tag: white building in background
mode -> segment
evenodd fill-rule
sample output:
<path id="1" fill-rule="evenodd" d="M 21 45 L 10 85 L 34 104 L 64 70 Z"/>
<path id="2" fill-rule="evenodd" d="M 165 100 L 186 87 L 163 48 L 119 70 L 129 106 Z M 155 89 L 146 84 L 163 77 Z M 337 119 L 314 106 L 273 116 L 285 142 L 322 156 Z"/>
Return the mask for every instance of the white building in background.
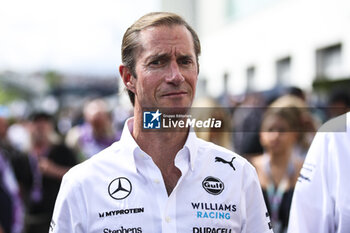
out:
<path id="1" fill-rule="evenodd" d="M 206 91 L 215 97 L 223 93 L 225 87 L 232 94 L 241 94 L 248 90 L 258 91 L 267 90 L 277 86 L 283 86 L 294 85 L 310 91 L 315 79 L 323 79 L 336 80 L 350 77 L 350 0 L 208 0 L 162 0 L 163 10 L 171 11 L 181 14 L 196 28 L 200 35 L 202 46 L 202 54 L 200 58 L 200 79 L 206 79 Z M 225 74 L 227 78 L 227 85 L 224 85 L 224 78 Z"/>

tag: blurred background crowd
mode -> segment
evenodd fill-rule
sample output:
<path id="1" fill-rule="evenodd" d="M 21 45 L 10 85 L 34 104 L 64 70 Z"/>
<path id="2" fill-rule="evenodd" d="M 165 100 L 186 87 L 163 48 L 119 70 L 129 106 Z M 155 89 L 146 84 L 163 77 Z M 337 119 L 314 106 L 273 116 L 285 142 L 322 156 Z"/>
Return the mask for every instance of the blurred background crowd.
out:
<path id="1" fill-rule="evenodd" d="M 350 110 L 350 2 L 341 0 L 304 1 L 298 0 L 221 0 L 217 1 L 195 0 L 150 0 L 147 4 L 140 0 L 134 0 L 129 3 L 105 0 L 98 3 L 79 1 L 61 1 L 52 6 L 45 1 L 37 0 L 30 4 L 20 0 L 1 5 L 0 12 L 0 233 L 47 233 L 55 200 L 62 177 L 69 168 L 89 158 L 119 139 L 124 122 L 132 113 L 132 107 L 122 86 L 117 69 L 120 59 L 119 54 L 122 35 L 128 25 L 146 12 L 163 10 L 179 13 L 197 30 L 201 40 L 203 53 L 200 58 L 200 71 L 194 107 L 204 107 L 213 109 L 208 116 L 224 120 L 225 132 L 210 131 L 198 132 L 199 137 L 214 142 L 238 153 L 250 160 L 257 170 L 266 203 L 276 232 L 284 232 L 288 223 L 289 211 L 294 186 L 304 159 L 315 132 L 323 122 Z M 133 12 L 132 16 L 127 16 L 126 12 Z M 135 5 L 145 6 L 135 9 Z"/>

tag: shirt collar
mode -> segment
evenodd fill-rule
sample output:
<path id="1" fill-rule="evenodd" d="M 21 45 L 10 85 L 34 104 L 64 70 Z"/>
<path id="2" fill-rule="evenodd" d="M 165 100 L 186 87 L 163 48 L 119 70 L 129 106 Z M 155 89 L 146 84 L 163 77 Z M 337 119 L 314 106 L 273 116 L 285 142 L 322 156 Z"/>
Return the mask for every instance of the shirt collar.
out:
<path id="1" fill-rule="evenodd" d="M 190 156 L 190 167 L 193 172 L 195 164 L 195 163 L 198 152 L 198 139 L 196 135 L 196 134 L 192 128 L 191 128 L 188 135 L 187 139 L 185 143 L 184 148 L 187 148 L 188 151 Z"/>
<path id="2" fill-rule="evenodd" d="M 139 146 L 136 142 L 132 135 L 134 120 L 133 116 L 132 118 L 127 119 L 124 125 L 124 126 L 120 140 L 121 145 L 122 149 L 125 153 L 125 156 L 128 156 L 128 160 L 130 161 L 130 165 L 135 172 L 137 171 L 136 165 L 135 156 L 148 156 Z M 195 161 L 197 156 L 198 144 L 198 139 L 193 129 L 191 128 L 187 138 L 184 146 L 183 149 L 187 149 L 189 156 L 190 167 L 193 172 L 194 169 Z M 134 156 L 130 156 L 130 152 L 132 155 Z"/>
<path id="3" fill-rule="evenodd" d="M 129 169 L 132 169 L 135 173 L 137 172 L 136 168 L 135 157 L 136 151 L 140 151 L 139 147 L 134 139 L 132 135 L 134 119 L 133 120 L 133 117 L 127 119 L 124 125 L 122 133 L 119 143 L 117 144 L 121 146 L 122 154 L 122 156 L 125 156 L 127 161 L 130 166 Z M 134 156 L 130 156 L 131 153 Z"/>

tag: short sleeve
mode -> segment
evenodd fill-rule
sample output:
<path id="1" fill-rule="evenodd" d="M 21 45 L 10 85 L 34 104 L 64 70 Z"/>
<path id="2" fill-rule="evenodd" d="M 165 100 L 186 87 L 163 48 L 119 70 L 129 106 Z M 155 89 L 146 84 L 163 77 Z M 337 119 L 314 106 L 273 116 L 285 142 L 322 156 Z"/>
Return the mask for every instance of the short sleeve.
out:
<path id="1" fill-rule="evenodd" d="M 71 176 L 69 171 L 63 178 L 61 186 L 56 201 L 52 219 L 50 227 L 49 233 L 82 233 L 87 232 L 86 227 L 86 207 L 84 207 L 84 200 L 82 191 L 78 182 Z"/>
<path id="2" fill-rule="evenodd" d="M 243 226 L 242 232 L 249 233 L 254 233 L 258 232 L 265 233 L 269 233 L 273 232 L 272 229 L 270 220 L 266 205 L 264 201 L 262 192 L 261 188 L 255 168 L 252 165 L 248 164 L 243 168 L 245 169 L 243 178 L 245 183 L 243 192 L 244 196 L 244 200 L 243 200 L 245 207 L 245 220 Z"/>

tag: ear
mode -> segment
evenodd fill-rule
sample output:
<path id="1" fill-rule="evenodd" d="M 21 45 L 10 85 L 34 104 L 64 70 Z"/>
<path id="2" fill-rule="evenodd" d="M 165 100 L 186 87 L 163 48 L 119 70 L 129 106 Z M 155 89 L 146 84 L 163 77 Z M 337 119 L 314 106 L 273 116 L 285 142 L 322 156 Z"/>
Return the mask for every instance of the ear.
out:
<path id="1" fill-rule="evenodd" d="M 131 73 L 131 71 L 126 66 L 122 65 L 120 65 L 119 69 L 120 75 L 126 88 L 132 92 L 135 93 L 136 89 L 135 84 L 136 84 L 136 80 Z"/>

